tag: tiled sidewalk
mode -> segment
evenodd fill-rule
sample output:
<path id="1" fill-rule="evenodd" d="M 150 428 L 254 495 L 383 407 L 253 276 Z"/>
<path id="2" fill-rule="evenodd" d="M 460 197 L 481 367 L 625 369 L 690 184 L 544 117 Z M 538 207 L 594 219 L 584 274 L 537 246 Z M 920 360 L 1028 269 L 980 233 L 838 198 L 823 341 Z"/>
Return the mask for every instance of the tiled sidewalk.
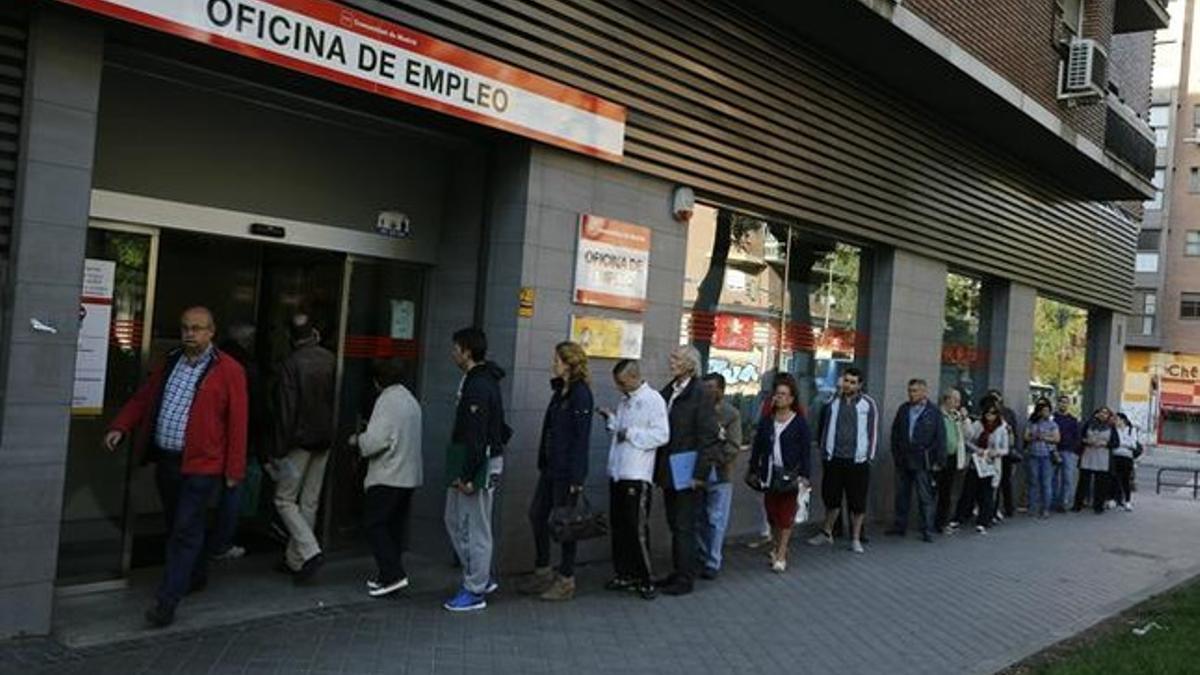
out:
<path id="1" fill-rule="evenodd" d="M 438 607 L 446 589 L 422 589 L 400 598 L 305 612 L 190 633 L 70 651 L 48 640 L 0 645 L 0 670 L 25 673 L 402 673 L 697 673 L 758 672 L 871 673 L 990 673 L 1200 572 L 1200 504 L 1178 494 L 1153 496 L 1153 483 L 1140 493 L 1135 513 L 1069 514 L 1041 522 L 1019 517 L 984 536 L 964 532 L 926 545 L 913 538 L 897 541 L 876 536 L 866 556 L 855 556 L 839 547 L 815 549 L 798 544 L 788 573 L 772 575 L 762 554 L 731 550 L 726 571 L 718 582 L 702 582 L 694 595 L 651 602 L 599 590 L 607 571 L 595 565 L 580 572 L 581 595 L 573 603 L 548 605 L 502 592 L 485 612 L 468 616 L 449 615 Z"/>

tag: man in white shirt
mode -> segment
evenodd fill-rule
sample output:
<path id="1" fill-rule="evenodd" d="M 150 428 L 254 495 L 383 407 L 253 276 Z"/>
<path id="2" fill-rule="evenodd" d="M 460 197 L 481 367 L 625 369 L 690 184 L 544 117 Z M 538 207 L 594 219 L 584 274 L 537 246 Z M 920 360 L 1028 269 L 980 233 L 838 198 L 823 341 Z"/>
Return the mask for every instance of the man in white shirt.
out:
<path id="1" fill-rule="evenodd" d="M 612 534 L 612 552 L 615 574 L 605 587 L 611 590 L 637 590 L 647 601 L 657 596 L 657 590 L 652 583 L 648 518 L 657 449 L 669 442 L 670 432 L 666 404 L 662 396 L 642 380 L 638 361 L 626 359 L 618 362 L 612 373 L 617 387 L 624 395 L 616 411 L 604 408 L 597 410 L 606 419 L 606 426 L 612 437 L 608 465 L 610 481 L 610 511 Z"/>

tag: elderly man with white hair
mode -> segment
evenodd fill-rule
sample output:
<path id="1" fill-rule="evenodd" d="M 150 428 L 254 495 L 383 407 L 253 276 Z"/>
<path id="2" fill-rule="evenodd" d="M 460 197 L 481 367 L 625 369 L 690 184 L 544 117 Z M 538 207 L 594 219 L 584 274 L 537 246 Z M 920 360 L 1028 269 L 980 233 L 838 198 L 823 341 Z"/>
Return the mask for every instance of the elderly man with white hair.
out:
<path id="1" fill-rule="evenodd" d="M 670 354 L 669 364 L 672 381 L 660 391 L 667 404 L 670 432 L 669 442 L 659 449 L 656 458 L 655 481 L 663 490 L 668 523 L 672 534 L 673 574 L 655 584 L 667 595 L 684 595 L 692 592 L 699 553 L 695 532 L 696 511 L 699 504 L 700 492 L 713 468 L 720 463 L 722 450 L 714 401 L 700 381 L 700 355 L 694 347 L 680 346 Z"/>

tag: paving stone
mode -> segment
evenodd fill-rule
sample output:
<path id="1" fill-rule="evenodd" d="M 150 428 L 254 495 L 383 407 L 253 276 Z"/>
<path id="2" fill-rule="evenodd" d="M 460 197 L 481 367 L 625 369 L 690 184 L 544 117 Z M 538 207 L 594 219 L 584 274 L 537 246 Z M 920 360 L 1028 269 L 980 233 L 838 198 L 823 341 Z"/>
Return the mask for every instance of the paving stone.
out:
<path id="1" fill-rule="evenodd" d="M 877 536 L 865 556 L 854 556 L 842 546 L 815 548 L 797 542 L 787 574 L 771 574 L 761 554 L 730 545 L 725 572 L 717 582 L 700 582 L 694 595 L 650 601 L 600 590 L 610 571 L 602 563 L 579 568 L 580 592 L 574 602 L 550 605 L 502 591 L 485 612 L 460 617 L 440 610 L 441 592 L 416 593 L 392 602 L 374 602 L 277 616 L 236 625 L 76 649 L 42 638 L 0 643 L 0 673 L 113 673 L 467 673 L 681 673 L 789 671 L 908 674 L 993 672 L 1200 572 L 1200 519 L 1189 495 L 1155 495 L 1145 488 L 1146 470 L 1135 513 L 1067 514 L 1043 522 L 1018 516 L 981 537 L 970 529 L 928 545 L 909 537 L 898 541 Z M 655 548 L 665 555 L 665 541 Z"/>

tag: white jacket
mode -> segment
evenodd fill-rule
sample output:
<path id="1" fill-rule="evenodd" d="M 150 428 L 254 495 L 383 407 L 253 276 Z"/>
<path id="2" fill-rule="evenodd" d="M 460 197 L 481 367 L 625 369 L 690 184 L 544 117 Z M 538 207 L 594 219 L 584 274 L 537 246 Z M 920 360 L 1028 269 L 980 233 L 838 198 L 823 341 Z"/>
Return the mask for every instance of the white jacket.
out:
<path id="1" fill-rule="evenodd" d="M 357 444 L 363 457 L 370 461 L 363 488 L 368 488 L 374 485 L 385 485 L 393 487 L 414 488 L 423 484 L 423 474 L 421 448 L 422 428 L 422 411 L 419 403 L 403 385 L 398 384 L 385 388 L 377 398 L 366 430 L 357 436 Z"/>
<path id="2" fill-rule="evenodd" d="M 607 427 L 612 436 L 608 464 L 608 472 L 611 480 L 633 480 L 651 482 L 654 474 L 656 450 L 670 441 L 670 430 L 666 404 L 661 394 L 643 382 L 639 388 L 622 399 L 613 416 L 608 419 Z M 624 431 L 625 442 L 618 442 L 619 431 Z"/>
<path id="3" fill-rule="evenodd" d="M 980 446 L 978 442 L 984 430 L 982 421 L 976 420 L 971 422 L 970 429 L 967 439 L 967 450 L 972 457 L 967 461 L 973 461 L 974 454 L 981 451 L 986 451 L 989 456 L 989 462 L 994 469 L 992 480 L 993 487 L 999 485 L 1002 468 L 1002 457 L 1008 454 L 1010 434 L 1008 424 L 1002 421 L 1000 425 L 989 436 L 986 447 Z"/>

